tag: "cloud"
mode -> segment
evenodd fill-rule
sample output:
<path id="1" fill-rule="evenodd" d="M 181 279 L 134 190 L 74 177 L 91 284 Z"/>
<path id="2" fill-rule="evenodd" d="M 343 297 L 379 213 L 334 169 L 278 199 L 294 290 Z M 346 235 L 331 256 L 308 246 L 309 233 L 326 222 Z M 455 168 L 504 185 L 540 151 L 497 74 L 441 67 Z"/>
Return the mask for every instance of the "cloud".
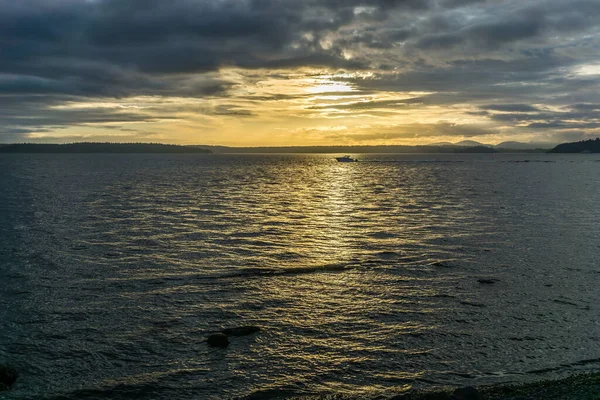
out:
<path id="1" fill-rule="evenodd" d="M 480 108 L 487 110 L 507 112 L 537 112 L 541 110 L 531 105 L 527 104 L 487 104 L 489 105 L 480 106 Z"/>
<path id="2" fill-rule="evenodd" d="M 421 127 L 421 132 L 450 136 L 485 135 L 492 131 L 534 135 L 577 130 L 589 133 L 596 128 L 600 97 L 595 89 L 600 82 L 600 74 L 580 74 L 581 66 L 599 65 L 600 3 L 595 0 L 575 0 L 566 5 L 563 0 L 484 1 L 474 0 L 109 0 L 0 0 L 0 108 L 0 141 L 11 141 L 34 130 L 40 132 L 72 126 L 131 124 L 152 124 L 161 121 L 182 121 L 190 126 L 198 121 L 185 103 L 194 104 L 196 113 L 215 119 L 241 118 L 270 125 L 276 112 L 291 118 L 331 118 L 321 110 L 334 109 L 340 114 L 365 118 L 391 118 L 401 110 L 429 115 Z M 328 73 L 366 97 L 337 103 L 307 102 L 305 94 L 268 91 L 262 82 L 275 78 L 292 81 L 316 80 Z M 75 104 L 95 104 L 141 97 L 162 99 L 141 110 L 91 106 L 71 109 L 57 107 Z M 450 111 L 467 120 L 462 124 L 446 123 Z M 469 126 L 485 126 L 496 130 L 469 130 Z M 410 92 L 421 92 L 406 99 L 399 95 Z M 199 105 L 189 99 L 206 101 Z"/>
<path id="3" fill-rule="evenodd" d="M 497 133 L 492 130 L 476 125 L 462 124 L 458 124 L 446 122 L 441 122 L 433 124 L 423 124 L 419 123 L 413 124 L 404 124 L 386 128 L 385 131 L 369 133 L 348 134 L 340 133 L 334 133 L 329 135 L 330 138 L 338 139 L 342 138 L 354 141 L 375 141 L 379 142 L 400 139 L 428 138 L 454 136 L 455 137 L 476 137 L 490 135 Z"/>

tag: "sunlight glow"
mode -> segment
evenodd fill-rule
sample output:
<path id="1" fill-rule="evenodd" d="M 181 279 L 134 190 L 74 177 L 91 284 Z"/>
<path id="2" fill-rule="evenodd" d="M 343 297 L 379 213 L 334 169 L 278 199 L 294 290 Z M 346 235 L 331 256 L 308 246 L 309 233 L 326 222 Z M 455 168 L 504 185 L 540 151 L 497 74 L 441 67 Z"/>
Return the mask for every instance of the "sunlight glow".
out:
<path id="1" fill-rule="evenodd" d="M 587 76 L 596 75 L 600 75 L 600 64 L 586 64 L 578 66 L 574 69 L 574 73 L 577 75 Z"/>
<path id="2" fill-rule="evenodd" d="M 352 92 L 356 90 L 348 84 L 344 82 L 338 81 L 324 80 L 326 81 L 317 81 L 314 85 L 307 88 L 306 91 L 311 94 L 328 93 L 337 93 Z"/>

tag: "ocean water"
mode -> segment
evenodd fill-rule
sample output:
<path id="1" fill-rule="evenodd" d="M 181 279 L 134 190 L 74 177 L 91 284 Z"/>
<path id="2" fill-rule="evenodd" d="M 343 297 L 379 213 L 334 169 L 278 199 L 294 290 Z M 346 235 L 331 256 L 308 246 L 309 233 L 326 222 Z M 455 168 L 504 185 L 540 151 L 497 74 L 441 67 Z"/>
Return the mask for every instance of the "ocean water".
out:
<path id="1" fill-rule="evenodd" d="M 306 395 L 391 396 L 413 387 L 519 382 L 556 377 L 600 367 L 600 157 L 595 155 L 497 154 L 491 155 L 358 155 L 362 163 L 337 163 L 331 155 L 28 155 L 8 154 L 0 156 L 0 362 L 14 366 L 22 373 L 12 391 L 0 395 L 5 399 L 235 399 L 251 395 L 264 399 Z M 208 348 L 205 337 L 226 327 L 258 325 L 263 330 L 250 336 L 233 337 L 227 349 Z"/>

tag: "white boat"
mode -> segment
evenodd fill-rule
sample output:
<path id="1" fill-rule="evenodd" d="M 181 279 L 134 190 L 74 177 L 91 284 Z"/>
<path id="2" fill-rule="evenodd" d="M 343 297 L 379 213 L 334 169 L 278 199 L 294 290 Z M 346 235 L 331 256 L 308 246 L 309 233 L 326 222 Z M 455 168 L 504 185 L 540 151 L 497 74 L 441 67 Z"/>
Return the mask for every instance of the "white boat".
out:
<path id="1" fill-rule="evenodd" d="M 357 162 L 358 160 L 359 159 L 354 159 L 349 156 L 350 155 L 346 155 L 342 157 L 336 157 L 336 160 L 339 162 Z"/>

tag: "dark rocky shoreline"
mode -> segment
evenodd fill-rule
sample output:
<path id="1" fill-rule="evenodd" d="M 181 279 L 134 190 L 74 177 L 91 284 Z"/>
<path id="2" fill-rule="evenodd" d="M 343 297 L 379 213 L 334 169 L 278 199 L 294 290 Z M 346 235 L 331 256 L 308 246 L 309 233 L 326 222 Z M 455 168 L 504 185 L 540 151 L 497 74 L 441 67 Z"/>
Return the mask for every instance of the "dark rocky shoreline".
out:
<path id="1" fill-rule="evenodd" d="M 474 388 L 461 388 L 451 387 L 434 390 L 412 390 L 390 397 L 391 396 L 337 395 L 307 396 L 278 396 L 271 391 L 265 396 L 264 392 L 244 397 L 239 400 L 273 400 L 278 399 L 301 400 L 354 400 L 358 399 L 373 400 L 600 400 L 600 372 L 573 375 L 567 378 L 552 380 L 544 380 L 531 383 L 517 384 L 500 384 L 481 386 Z"/>
<path id="2" fill-rule="evenodd" d="M 547 380 L 530 383 L 520 384 L 502 384 L 478 387 L 477 390 L 482 400 L 596 400 L 600 399 L 600 372 L 595 373 L 581 374 L 562 379 L 554 380 Z M 449 389 L 433 392 L 411 392 L 393 397 L 392 400 L 436 400 L 449 399 L 463 400 L 459 397 L 452 397 L 453 389 Z M 477 397 L 469 397 L 464 400 L 477 399 Z"/>

